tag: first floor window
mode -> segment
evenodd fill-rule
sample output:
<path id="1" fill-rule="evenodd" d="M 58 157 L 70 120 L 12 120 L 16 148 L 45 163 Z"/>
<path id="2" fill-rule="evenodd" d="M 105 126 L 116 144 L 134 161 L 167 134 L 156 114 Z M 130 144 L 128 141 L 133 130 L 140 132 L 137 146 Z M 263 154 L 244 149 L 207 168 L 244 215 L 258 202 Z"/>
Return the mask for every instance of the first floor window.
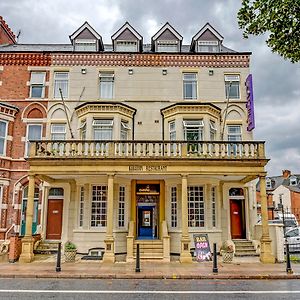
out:
<path id="1" fill-rule="evenodd" d="M 184 73 L 183 76 L 183 99 L 197 99 L 197 74 L 195 73 Z"/>
<path id="2" fill-rule="evenodd" d="M 100 82 L 100 99 L 112 99 L 114 96 L 114 74 L 112 73 L 103 72 L 99 74 Z"/>
<path id="3" fill-rule="evenodd" d="M 130 128 L 128 124 L 129 123 L 125 121 L 121 121 L 121 126 L 120 139 L 123 140 L 128 140 L 128 136 Z"/>
<path id="4" fill-rule="evenodd" d="M 240 97 L 240 76 L 238 75 L 225 75 L 225 89 L 226 99 L 239 99 Z"/>
<path id="5" fill-rule="evenodd" d="M 172 187 L 171 190 L 171 227 L 175 228 L 176 226 L 177 228 L 177 189 L 176 187 Z"/>
<path id="6" fill-rule="evenodd" d="M 112 140 L 113 124 L 113 120 L 109 119 L 108 120 L 102 119 L 94 119 L 93 121 L 93 125 L 94 139 L 97 140 Z"/>
<path id="7" fill-rule="evenodd" d="M 169 129 L 170 137 L 170 141 L 172 141 L 176 140 L 176 134 L 175 121 L 171 121 L 170 123 L 169 121 Z"/>
<path id="8" fill-rule="evenodd" d="M 30 86 L 30 97 L 33 98 L 44 98 L 45 90 L 45 83 L 46 73 L 44 72 L 33 72 L 31 73 Z"/>
<path id="9" fill-rule="evenodd" d="M 210 124 L 209 122 L 210 128 L 210 139 L 211 141 L 215 141 L 216 139 L 216 131 L 217 133 L 216 125 L 214 121 L 210 120 Z"/>
<path id="10" fill-rule="evenodd" d="M 204 218 L 205 215 L 204 210 L 205 212 L 204 203 L 204 191 L 203 186 L 189 186 L 188 189 L 188 226 L 191 227 L 204 227 L 205 223 Z"/>
<path id="11" fill-rule="evenodd" d="M 0 155 L 5 155 L 6 148 L 7 132 L 7 122 L 5 121 L 0 120 Z"/>
<path id="12" fill-rule="evenodd" d="M 240 141 L 242 140 L 241 131 L 241 126 L 239 125 L 228 125 L 228 141 Z"/>
<path id="13" fill-rule="evenodd" d="M 27 127 L 26 141 L 25 156 L 27 156 L 29 155 L 30 145 L 30 141 L 40 141 L 42 138 L 42 125 L 40 124 L 28 124 Z"/>
<path id="14" fill-rule="evenodd" d="M 91 227 L 106 227 L 107 221 L 107 186 L 98 186 L 98 185 L 92 187 L 92 192 L 91 223 Z"/>
<path id="15" fill-rule="evenodd" d="M 62 93 L 62 95 L 64 98 L 68 98 L 68 86 L 69 76 L 68 72 L 55 72 L 54 75 L 54 98 L 59 99 L 61 98 L 61 96 L 60 89 Z"/>
<path id="16" fill-rule="evenodd" d="M 65 140 L 66 136 L 66 124 L 52 124 L 51 127 L 51 140 Z"/>
<path id="17" fill-rule="evenodd" d="M 124 227 L 125 225 L 125 188 L 124 186 L 120 186 L 119 189 L 119 206 L 118 211 L 119 209 L 118 216 L 118 226 L 120 227 Z"/>
<path id="18" fill-rule="evenodd" d="M 80 132 L 80 136 L 81 140 L 86 140 L 86 126 L 87 128 L 86 120 L 82 121 L 79 128 Z"/>
<path id="19" fill-rule="evenodd" d="M 183 121 L 184 133 L 184 139 L 187 141 L 198 141 L 203 140 L 203 130 L 204 124 L 203 120 L 185 120 Z"/>

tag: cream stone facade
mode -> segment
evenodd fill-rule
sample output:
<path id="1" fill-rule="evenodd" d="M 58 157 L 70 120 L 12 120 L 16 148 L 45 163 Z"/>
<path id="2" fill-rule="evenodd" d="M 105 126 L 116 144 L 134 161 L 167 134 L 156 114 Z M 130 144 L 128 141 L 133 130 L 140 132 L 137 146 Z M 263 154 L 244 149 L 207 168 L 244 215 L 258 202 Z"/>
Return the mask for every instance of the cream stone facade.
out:
<path id="1" fill-rule="evenodd" d="M 116 50 L 100 52 L 71 50 L 67 53 L 51 53 L 52 63 L 50 67 L 49 93 L 46 132 L 41 141 L 32 141 L 29 155 L 30 175 L 26 221 L 26 229 L 21 260 L 30 262 L 33 258 L 31 225 L 32 221 L 34 180 L 43 182 L 43 196 L 40 225 L 42 240 L 70 240 L 76 244 L 80 253 L 87 253 L 92 249 L 103 249 L 105 261 L 114 262 L 118 255 L 125 254 L 128 262 L 135 258 L 136 244 L 140 244 L 142 257 L 170 261 L 170 255 L 178 255 L 181 262 L 192 262 L 193 234 L 203 233 L 208 235 L 211 245 L 216 242 L 219 248 L 224 240 L 253 239 L 253 230 L 256 219 L 255 190 L 252 180 L 260 177 L 261 189 L 265 191 L 265 166 L 267 162 L 264 150 L 264 142 L 255 142 L 249 126 L 249 113 L 245 83 L 249 75 L 249 53 L 238 53 L 223 46 L 221 37 L 209 24 L 193 38 L 199 47 L 207 45 L 215 47 L 211 51 L 185 50 L 178 33 L 167 23 L 155 38 L 156 47 L 165 47 L 165 52 L 151 51 L 131 52 L 130 47 L 141 40 L 136 31 L 129 35 L 130 27 L 127 23 L 120 40 L 113 34 Z M 261 261 L 272 262 L 267 219 L 266 195 L 262 194 L 263 235 L 261 241 Z M 127 47 L 128 51 L 117 52 L 118 47 Z M 181 51 L 168 51 L 180 45 Z M 89 29 L 86 24 L 77 33 Z M 159 40 L 160 32 L 164 33 L 163 40 Z"/>

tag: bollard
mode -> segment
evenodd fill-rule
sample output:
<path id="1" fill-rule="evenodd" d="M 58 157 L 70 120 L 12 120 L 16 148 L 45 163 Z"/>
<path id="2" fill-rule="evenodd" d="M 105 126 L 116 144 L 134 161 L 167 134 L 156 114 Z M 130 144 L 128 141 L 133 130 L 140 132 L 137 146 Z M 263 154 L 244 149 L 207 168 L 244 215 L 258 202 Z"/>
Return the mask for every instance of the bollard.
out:
<path id="1" fill-rule="evenodd" d="M 59 242 L 58 245 L 57 259 L 56 266 L 56 272 L 60 272 L 61 270 L 61 242 Z"/>
<path id="2" fill-rule="evenodd" d="M 139 245 L 140 247 L 139 243 L 137 243 L 137 247 L 136 258 L 136 267 L 135 272 L 140 272 L 140 250 Z"/>
<path id="3" fill-rule="evenodd" d="M 213 272 L 214 274 L 218 274 L 217 259 L 217 244 L 215 243 L 213 243 Z"/>

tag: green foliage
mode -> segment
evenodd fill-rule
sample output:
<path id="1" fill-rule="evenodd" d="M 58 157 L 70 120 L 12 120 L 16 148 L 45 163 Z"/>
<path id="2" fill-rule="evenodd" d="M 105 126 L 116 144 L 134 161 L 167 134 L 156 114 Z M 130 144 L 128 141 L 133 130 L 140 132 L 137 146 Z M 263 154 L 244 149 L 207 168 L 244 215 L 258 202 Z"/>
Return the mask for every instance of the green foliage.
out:
<path id="1" fill-rule="evenodd" d="M 242 6 L 238 13 L 238 19 L 239 27 L 244 30 L 244 37 L 247 38 L 251 35 L 260 35 L 264 33 L 269 34 L 268 39 L 266 41 L 267 45 L 275 52 L 294 63 L 300 61 L 300 0 L 242 0 Z"/>
<path id="2" fill-rule="evenodd" d="M 65 244 L 65 251 L 74 250 L 78 249 L 77 248 L 75 244 L 70 241 L 67 241 Z"/>

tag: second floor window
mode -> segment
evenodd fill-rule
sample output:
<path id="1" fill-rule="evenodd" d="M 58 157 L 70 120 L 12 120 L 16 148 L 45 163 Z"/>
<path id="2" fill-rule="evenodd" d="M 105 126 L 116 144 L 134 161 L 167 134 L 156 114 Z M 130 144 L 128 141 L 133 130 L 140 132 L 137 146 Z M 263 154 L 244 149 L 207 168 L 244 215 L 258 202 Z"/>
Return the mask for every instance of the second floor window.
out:
<path id="1" fill-rule="evenodd" d="M 62 92 L 62 94 L 64 98 L 68 98 L 68 79 L 69 75 L 68 72 L 55 72 L 54 75 L 54 98 L 58 99 L 61 98 L 60 89 Z"/>
<path id="2" fill-rule="evenodd" d="M 184 73 L 183 76 L 183 98 L 186 99 L 197 99 L 197 74 L 195 73 Z"/>
<path id="3" fill-rule="evenodd" d="M 226 99 L 239 99 L 240 97 L 240 76 L 238 75 L 225 75 L 225 87 Z"/>
<path id="4" fill-rule="evenodd" d="M 0 120 L 0 155 L 5 155 L 6 149 L 7 130 L 7 122 L 5 121 Z"/>
<path id="5" fill-rule="evenodd" d="M 100 98 L 103 99 L 112 99 L 114 94 L 114 74 L 112 73 L 100 73 L 99 78 L 100 76 Z"/>
<path id="6" fill-rule="evenodd" d="M 25 156 L 27 156 L 29 155 L 30 145 L 30 141 L 36 140 L 37 141 L 42 139 L 42 125 L 40 124 L 28 124 L 27 127 L 26 141 Z"/>
<path id="7" fill-rule="evenodd" d="M 51 127 L 51 140 L 65 140 L 66 136 L 66 124 L 52 124 Z"/>
<path id="8" fill-rule="evenodd" d="M 94 139 L 97 140 L 112 140 L 113 124 L 113 120 L 95 119 L 94 119 L 93 123 L 93 127 Z"/>
<path id="9" fill-rule="evenodd" d="M 33 98 L 44 98 L 45 94 L 45 81 L 46 73 L 44 72 L 33 72 L 31 73 L 30 86 L 30 97 Z"/>
<path id="10" fill-rule="evenodd" d="M 187 141 L 198 141 L 203 140 L 203 131 L 204 125 L 203 120 L 185 120 L 183 121 L 184 133 L 184 139 Z"/>
<path id="11" fill-rule="evenodd" d="M 176 140 L 176 134 L 175 121 L 171 121 L 170 123 L 169 121 L 169 127 L 170 137 L 170 141 L 172 141 Z"/>

